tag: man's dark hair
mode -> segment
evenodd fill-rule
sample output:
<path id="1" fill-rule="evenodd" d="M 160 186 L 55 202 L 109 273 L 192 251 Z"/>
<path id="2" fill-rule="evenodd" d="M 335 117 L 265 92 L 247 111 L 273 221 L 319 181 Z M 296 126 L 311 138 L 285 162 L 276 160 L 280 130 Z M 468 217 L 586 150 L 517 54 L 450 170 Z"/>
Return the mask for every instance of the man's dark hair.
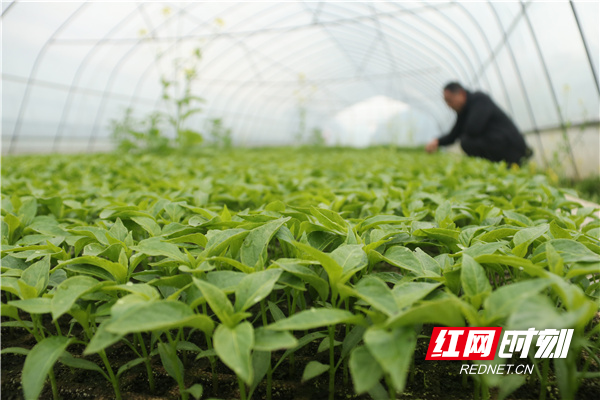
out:
<path id="1" fill-rule="evenodd" d="M 465 90 L 461 84 L 457 82 L 450 82 L 444 87 L 444 91 L 449 91 L 452 93 L 457 93 Z"/>

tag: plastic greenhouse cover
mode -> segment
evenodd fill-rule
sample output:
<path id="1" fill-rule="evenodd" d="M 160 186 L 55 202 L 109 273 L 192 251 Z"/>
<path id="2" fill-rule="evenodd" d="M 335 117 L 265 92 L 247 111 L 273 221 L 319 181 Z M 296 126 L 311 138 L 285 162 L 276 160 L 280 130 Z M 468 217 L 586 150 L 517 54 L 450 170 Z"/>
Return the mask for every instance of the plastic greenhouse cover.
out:
<path id="1" fill-rule="evenodd" d="M 44 140 L 59 149 L 65 138 L 85 145 L 105 143 L 110 135 L 110 120 L 121 117 L 125 108 L 130 107 L 141 117 L 162 106 L 160 76 L 174 77 L 173 61 L 187 59 L 197 47 L 203 55 L 192 91 L 207 100 L 202 113 L 190 121 L 201 128 L 212 118 L 221 118 L 225 125 L 232 128 L 235 142 L 246 145 L 289 144 L 316 128 L 323 129 L 330 144 L 364 145 L 374 143 L 420 144 L 450 128 L 455 118 L 441 98 L 441 87 L 450 80 L 459 80 L 471 88 L 487 91 L 524 131 L 549 128 L 562 124 L 598 120 L 598 58 L 598 3 L 540 2 L 211 2 L 178 3 L 146 2 L 3 2 L 2 131 L 3 151 L 26 151 L 34 140 Z M 363 105 L 366 111 L 383 96 L 381 117 L 374 123 L 372 116 L 359 122 L 370 129 L 351 133 L 340 118 Z M 573 8 L 582 30 L 581 35 Z"/>

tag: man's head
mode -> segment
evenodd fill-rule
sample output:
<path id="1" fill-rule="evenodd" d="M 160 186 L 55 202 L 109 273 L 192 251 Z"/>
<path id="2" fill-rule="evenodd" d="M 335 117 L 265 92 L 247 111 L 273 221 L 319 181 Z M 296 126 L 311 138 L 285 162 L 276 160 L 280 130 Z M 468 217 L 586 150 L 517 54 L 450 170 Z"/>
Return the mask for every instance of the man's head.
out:
<path id="1" fill-rule="evenodd" d="M 450 82 L 445 86 L 443 91 L 444 99 L 448 106 L 457 112 L 460 112 L 464 106 L 466 102 L 467 95 L 465 90 L 460 83 L 454 82 Z"/>

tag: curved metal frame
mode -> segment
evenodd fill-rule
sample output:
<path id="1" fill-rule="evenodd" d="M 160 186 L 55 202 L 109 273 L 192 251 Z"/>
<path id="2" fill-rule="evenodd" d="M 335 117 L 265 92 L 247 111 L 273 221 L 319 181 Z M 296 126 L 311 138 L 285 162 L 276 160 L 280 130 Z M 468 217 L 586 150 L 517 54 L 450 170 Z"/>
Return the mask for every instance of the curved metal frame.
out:
<path id="1" fill-rule="evenodd" d="M 509 31 L 504 30 L 499 16 L 496 10 L 490 0 L 487 3 L 491 10 L 500 29 L 503 33 L 503 40 L 502 45 L 506 46 L 508 52 L 511 60 L 511 63 L 514 69 L 518 79 L 520 89 L 524 98 L 527 110 L 529 116 L 538 140 L 538 144 L 542 150 L 542 158 L 546 167 L 548 166 L 548 162 L 546 158 L 540 133 L 529 95 L 526 89 L 522 75 L 518 65 L 511 44 L 510 46 L 509 37 L 513 31 L 520 19 L 526 11 L 524 7 L 521 13 L 517 15 L 510 25 Z M 495 59 L 502 46 L 498 46 L 497 50 L 490 56 Z"/>
<path id="2" fill-rule="evenodd" d="M 573 13 L 574 18 L 576 22 L 581 39 L 585 49 L 588 61 L 596 86 L 597 90 L 600 96 L 600 87 L 599 80 L 597 75 L 589 48 L 581 25 L 576 11 L 575 6 L 572 0 L 568 0 L 570 5 Z"/>
<path id="3" fill-rule="evenodd" d="M 526 6 L 522 1 L 520 1 L 527 27 L 534 42 L 536 53 L 542 64 L 543 71 L 546 82 L 551 92 L 554 106 L 556 110 L 556 114 L 559 119 L 561 129 L 563 130 L 567 139 L 569 153 L 576 178 L 579 178 L 579 174 L 572 148 L 566 131 L 566 127 L 556 92 L 553 85 L 545 59 L 541 50 L 537 36 L 534 30 L 529 17 L 527 13 Z"/>
<path id="4" fill-rule="evenodd" d="M 132 42 L 131 46 L 113 65 L 103 90 L 92 93 L 101 97 L 88 140 L 88 151 L 92 151 L 109 101 L 117 95 L 111 90 L 123 67 L 140 49 L 139 45 L 149 41 L 168 41 L 168 46 L 156 60 L 178 50 L 184 41 L 196 38 L 208 38 L 207 47 L 221 38 L 231 39 L 231 43 L 220 48 L 215 58 L 202 63 L 203 68 L 220 65 L 223 55 L 234 48 L 240 48 L 254 73 L 253 78 L 246 78 L 242 71 L 225 81 L 202 82 L 204 88 L 216 87 L 215 95 L 223 100 L 227 115 L 237 115 L 234 127 L 240 131 L 250 132 L 269 121 L 284 123 L 290 118 L 276 117 L 284 110 L 293 109 L 296 99 L 291 95 L 269 107 L 269 114 L 260 111 L 268 102 L 252 100 L 257 97 L 266 98 L 281 87 L 292 89 L 299 87 L 297 82 L 278 79 L 281 75 L 294 77 L 319 54 L 333 48 L 342 53 L 353 71 L 352 76 L 340 78 L 306 79 L 305 85 L 317 85 L 322 94 L 319 99 L 328 107 L 313 102 L 311 109 L 316 121 L 322 121 L 360 98 L 383 93 L 407 101 L 414 107 L 429 112 L 440 127 L 444 108 L 434 95 L 443 82 L 424 71 L 411 87 L 424 95 L 412 96 L 397 89 L 405 84 L 401 77 L 413 75 L 401 65 L 410 65 L 410 60 L 418 60 L 422 63 L 431 62 L 439 71 L 443 70 L 470 84 L 483 80 L 487 88 L 492 88 L 487 72 L 493 67 L 510 113 L 515 113 L 506 84 L 496 57 L 502 49 L 506 48 L 540 148 L 542 144 L 536 116 L 509 38 L 518 23 L 524 20 L 534 44 L 561 128 L 566 128 L 548 67 L 527 11 L 530 2 L 520 1 L 520 11 L 505 30 L 494 5 L 488 0 L 487 4 L 502 36 L 501 42 L 493 46 L 482 26 L 465 5 L 455 2 L 441 4 L 424 3 L 422 7 L 409 8 L 395 3 L 393 11 L 381 12 L 372 3 L 362 4 L 368 12 L 363 15 L 336 18 L 346 6 L 338 4 L 321 2 L 313 8 L 301 1 L 299 11 L 285 15 L 284 19 L 296 18 L 299 13 L 308 14 L 310 24 L 243 30 L 253 17 L 234 25 L 237 30 L 228 32 L 196 33 L 213 19 L 201 20 L 192 13 L 195 4 L 188 4 L 152 28 L 143 3 L 118 21 L 101 39 L 56 39 L 89 4 L 84 3 L 71 12 L 46 41 L 36 56 L 26 82 L 15 125 L 8 146 L 9 153 L 13 152 L 19 139 L 24 118 L 34 86 L 47 84 L 36 79 L 38 70 L 49 49 L 56 43 L 91 44 L 73 76 L 53 141 L 53 151 L 59 150 L 77 93 L 89 90 L 80 87 L 81 78 L 102 45 L 115 42 Z M 271 47 L 267 50 L 250 49 L 244 40 L 248 36 L 268 34 L 284 34 L 304 30 L 319 30 L 326 39 L 321 42 L 283 48 Z M 352 25 L 375 34 L 372 42 L 359 41 L 364 48 L 359 59 L 348 51 L 349 32 L 342 38 L 331 31 L 331 27 Z M 148 26 L 150 38 L 112 38 L 113 34 L 136 14 L 140 13 Z M 450 7 L 457 9 L 479 33 L 488 52 L 487 56 L 476 48 L 472 39 L 461 25 L 441 10 Z M 189 33 L 181 34 L 183 23 L 176 26 L 175 36 L 156 37 L 155 33 L 176 18 L 187 18 L 195 25 Z M 342 98 L 332 86 L 361 81 L 365 86 L 364 92 L 353 99 Z M 597 73 L 574 4 L 569 2 L 584 47 L 597 90 L 600 95 Z M 130 105 L 139 99 L 138 94 L 152 72 L 161 65 L 155 61 L 139 74 L 130 99 Z M 444 27 L 439 27 L 419 14 L 423 10 L 431 10 L 444 21 Z M 256 13 L 254 17 L 281 10 L 286 4 L 276 3 Z M 399 15 L 410 15 L 410 19 L 399 26 L 388 21 Z M 274 69 L 267 74 L 260 70 L 256 63 L 258 58 Z M 370 64 L 377 70 L 391 72 L 378 74 L 364 74 Z M 227 60 L 224 65 L 225 70 L 239 63 L 240 58 Z M 215 114 L 215 107 L 212 103 L 205 112 L 208 117 Z M 16 6 L 14 1 L 2 13 L 2 19 Z M 569 152 L 574 171 L 578 174 L 571 146 Z M 249 3 L 236 3 L 226 9 L 245 6 Z M 156 94 L 155 108 L 160 106 L 160 94 Z M 399 55 L 405 53 L 413 57 L 407 61 Z M 347 67 L 338 67 L 338 71 L 346 71 Z M 247 89 L 256 84 L 256 91 Z M 542 149 L 545 165 L 547 160 Z M 234 84 L 235 90 L 228 90 Z"/>
<path id="5" fill-rule="evenodd" d="M 97 44 L 92 46 L 79 65 L 71 82 L 70 89 L 67 96 L 53 142 L 53 151 L 58 151 L 58 146 L 62 138 L 64 127 L 73 102 L 74 94 L 74 88 L 78 87 L 82 75 L 84 70 L 92 59 L 100 45 Z M 110 37 L 115 32 L 123 25 L 128 22 L 131 17 L 138 12 L 143 3 L 140 3 L 136 8 L 118 22 L 105 34 L 104 38 Z"/>
<path id="6" fill-rule="evenodd" d="M 68 27 L 74 18 L 88 6 L 88 3 L 83 3 L 66 19 L 62 23 L 48 39 L 44 44 L 37 55 L 30 72 L 23 97 L 20 106 L 14 130 L 9 142 L 9 153 L 13 152 L 15 144 L 18 139 L 21 129 L 23 118 L 29 99 L 33 85 L 32 84 L 37 74 L 37 71 L 46 53 L 54 41 L 56 36 L 63 30 Z"/>
<path id="7" fill-rule="evenodd" d="M 279 66 L 294 76 L 297 76 L 298 72 L 297 71 L 293 71 L 279 62 L 275 60 L 268 60 L 271 62 Z M 314 44 L 307 44 L 305 47 L 298 50 L 294 53 L 302 54 L 305 49 L 314 49 Z M 205 66 L 205 67 L 212 63 L 217 62 L 214 60 L 219 60 L 218 55 L 214 59 L 209 61 Z M 235 45 L 232 45 L 228 47 L 223 49 L 221 54 L 226 54 L 228 50 Z M 306 59 L 310 59 L 310 54 L 304 53 L 302 60 Z M 260 88 L 261 93 L 269 89 L 268 85 Z M 246 121 L 242 119 L 238 119 L 238 124 L 246 124 Z M 144 79 L 145 78 L 150 67 L 141 75 Z M 232 97 L 238 97 L 238 90 L 232 94 Z M 289 61 L 291 55 L 286 55 L 285 59 Z M 141 87 L 142 78 L 136 86 Z M 264 59 L 269 57 L 259 52 Z M 184 40 L 188 39 L 187 37 L 185 38 L 180 38 L 177 40 Z M 233 60 L 232 63 L 234 63 L 237 61 Z M 292 28 L 295 30 L 297 28 Z"/>

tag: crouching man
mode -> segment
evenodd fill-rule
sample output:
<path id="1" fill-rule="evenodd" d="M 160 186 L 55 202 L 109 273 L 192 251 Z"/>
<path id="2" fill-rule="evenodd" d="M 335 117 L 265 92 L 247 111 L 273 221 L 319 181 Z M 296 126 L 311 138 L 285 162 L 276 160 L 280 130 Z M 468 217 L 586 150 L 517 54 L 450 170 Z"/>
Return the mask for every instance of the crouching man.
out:
<path id="1" fill-rule="evenodd" d="M 505 161 L 509 164 L 514 163 L 520 164 L 525 157 L 531 156 L 532 152 L 527 146 L 522 135 L 509 117 L 493 102 L 489 96 L 481 92 L 471 92 L 462 87 L 459 83 L 453 82 L 446 85 L 443 92 L 445 102 L 457 113 L 457 120 L 451 131 L 446 135 L 433 140 L 426 145 L 426 151 L 430 153 L 437 151 L 438 147 L 449 145 L 460 139 L 461 146 L 467 155 L 484 158 L 493 161 Z"/>

